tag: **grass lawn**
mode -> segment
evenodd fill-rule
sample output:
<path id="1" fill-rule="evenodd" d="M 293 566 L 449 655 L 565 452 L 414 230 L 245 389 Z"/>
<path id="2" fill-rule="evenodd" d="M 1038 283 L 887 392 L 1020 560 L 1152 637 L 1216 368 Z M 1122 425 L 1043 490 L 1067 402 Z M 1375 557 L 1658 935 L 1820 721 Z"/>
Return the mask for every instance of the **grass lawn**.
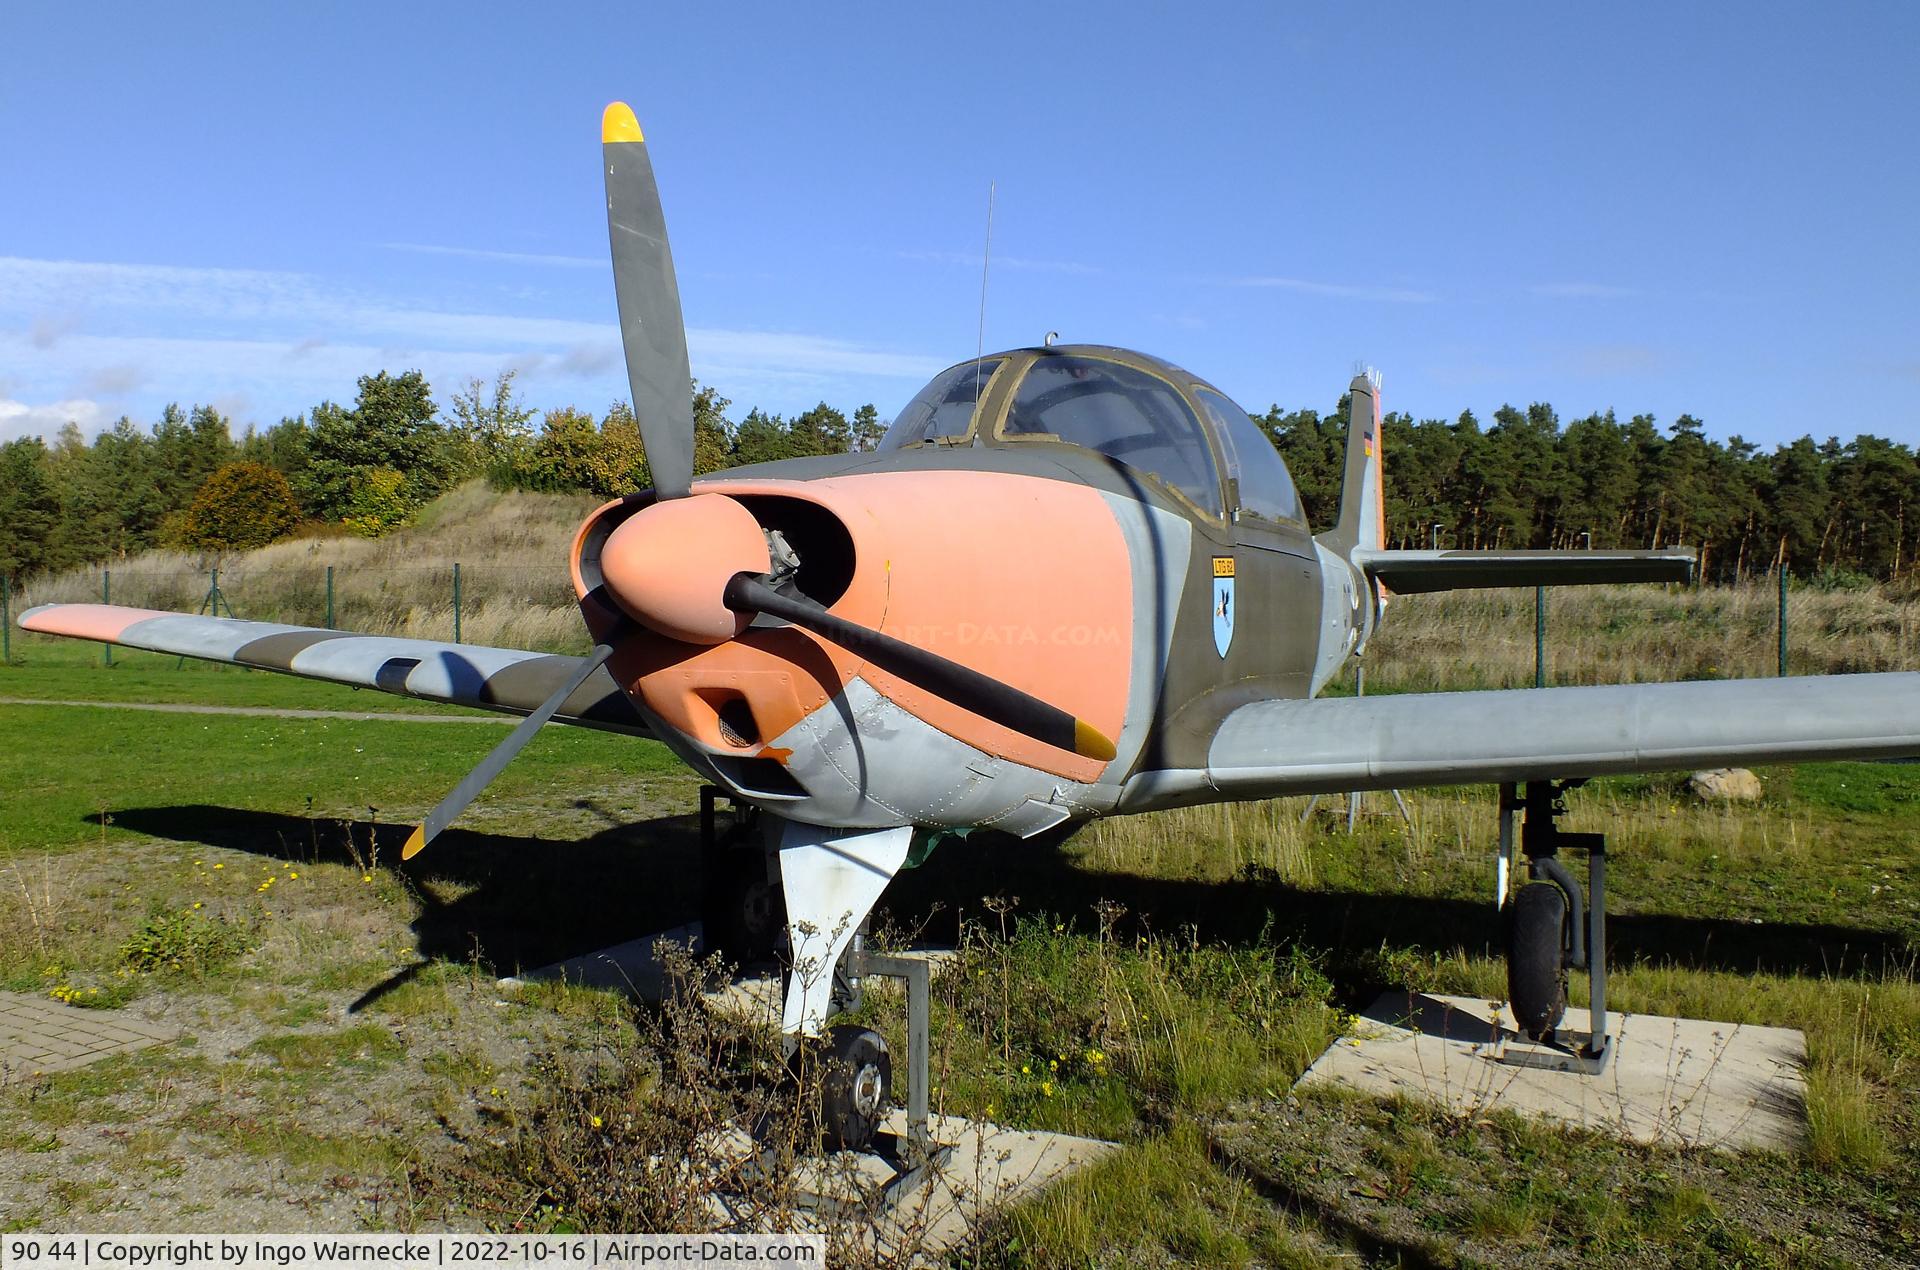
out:
<path id="1" fill-rule="evenodd" d="M 15 632 L 13 663 L 0 665 L 0 699 L 118 701 L 362 712 L 477 713 L 457 707 L 241 667 L 116 648 L 111 666 L 103 662 L 102 645 Z"/>
<path id="2" fill-rule="evenodd" d="M 960 944 L 935 1006 L 937 1100 L 946 1110 L 1119 1140 L 1117 1155 L 980 1232 L 970 1265 L 1339 1264 L 1355 1255 L 1390 1264 L 1910 1264 L 1920 1256 L 1920 996 L 1912 971 L 1920 927 L 1913 835 L 1920 766 L 1836 764 L 1766 771 L 1763 802 L 1702 808 L 1667 778 L 1604 779 L 1574 794 L 1567 827 L 1610 833 L 1614 1003 L 1622 1009 L 1801 1027 L 1809 1034 L 1811 1147 L 1795 1157 L 1653 1150 L 1495 1117 L 1466 1122 L 1419 1106 L 1288 1091 L 1353 1009 L 1389 986 L 1505 995 L 1491 905 L 1491 791 L 1413 791 L 1414 827 L 1370 813 L 1350 839 L 1333 816 L 1301 823 L 1302 800 L 1181 811 L 1093 825 L 1058 850 L 986 837 L 946 844 L 888 893 L 890 929 Z M 582 952 L 667 924 L 694 904 L 693 779 L 657 744 L 559 727 L 542 735 L 432 851 L 396 868 L 405 829 L 499 738 L 491 729 L 0 706 L 0 987 L 144 1009 L 192 1038 L 97 1067 L 0 1088 L 0 1191 L 16 1228 L 276 1229 L 295 1219 L 324 1228 L 591 1224 L 621 1190 L 601 1183 L 640 1142 L 566 1117 L 643 1104 L 661 1090 L 622 1004 L 598 994 L 550 991 L 501 1005 L 491 972 Z M 363 709 L 411 703 L 297 680 L 118 654 L 112 671 L 78 645 L 0 670 L 0 695 Z M 898 1040 L 897 1010 L 877 996 L 869 1017 Z"/>

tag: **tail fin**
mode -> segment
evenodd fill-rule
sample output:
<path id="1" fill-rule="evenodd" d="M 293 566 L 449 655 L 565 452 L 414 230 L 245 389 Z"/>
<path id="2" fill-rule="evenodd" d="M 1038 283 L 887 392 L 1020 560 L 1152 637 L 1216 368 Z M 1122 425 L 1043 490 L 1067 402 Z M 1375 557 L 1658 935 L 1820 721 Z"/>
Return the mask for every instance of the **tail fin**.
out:
<path id="1" fill-rule="evenodd" d="M 1347 560 L 1356 550 L 1377 551 L 1385 547 L 1383 445 L 1378 376 L 1370 371 L 1355 376 L 1351 384 L 1347 448 L 1339 518 L 1334 528 L 1317 536 L 1320 543 Z"/>

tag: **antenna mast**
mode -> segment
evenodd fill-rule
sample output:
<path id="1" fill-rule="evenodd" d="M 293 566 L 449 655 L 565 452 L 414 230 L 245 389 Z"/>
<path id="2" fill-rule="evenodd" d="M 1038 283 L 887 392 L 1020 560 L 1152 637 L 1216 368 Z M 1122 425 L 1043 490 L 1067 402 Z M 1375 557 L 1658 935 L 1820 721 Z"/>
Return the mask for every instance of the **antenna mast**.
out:
<path id="1" fill-rule="evenodd" d="M 977 406 L 979 395 L 981 363 L 984 352 L 984 329 L 989 277 L 993 217 L 997 182 L 990 181 L 983 263 L 981 294 L 977 334 L 975 400 Z"/>

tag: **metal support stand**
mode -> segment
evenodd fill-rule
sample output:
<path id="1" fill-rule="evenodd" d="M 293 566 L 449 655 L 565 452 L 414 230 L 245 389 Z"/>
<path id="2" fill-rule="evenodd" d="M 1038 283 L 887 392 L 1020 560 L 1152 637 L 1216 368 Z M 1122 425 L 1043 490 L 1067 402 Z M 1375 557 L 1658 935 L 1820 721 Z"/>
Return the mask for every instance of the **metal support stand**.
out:
<path id="1" fill-rule="evenodd" d="M 1360 804 L 1364 791 L 1350 791 L 1345 795 L 1346 805 L 1346 831 L 1350 837 L 1355 831 Z M 1411 829 L 1412 823 L 1410 811 L 1400 790 L 1390 788 L 1387 792 L 1391 795 L 1402 819 Z M 1365 696 L 1365 668 L 1363 663 L 1356 667 L 1356 696 Z M 1311 817 L 1322 795 L 1315 794 L 1310 799 L 1300 818 L 1301 823 L 1306 823 Z"/>
<path id="2" fill-rule="evenodd" d="M 930 1076 L 930 965 L 924 958 L 887 955 L 862 950 L 849 953 L 848 966 L 856 980 L 869 976 L 892 977 L 904 980 L 907 998 L 907 1059 L 906 1136 L 893 1139 L 897 1154 L 909 1167 L 887 1185 L 889 1190 L 910 1188 L 951 1154 L 953 1147 L 935 1142 L 931 1134 L 929 1112 Z"/>
<path id="3" fill-rule="evenodd" d="M 845 1176 L 830 1169 L 821 1174 L 828 1183 L 819 1190 L 802 1189 L 796 1203 L 803 1209 L 837 1218 L 876 1217 L 917 1194 L 931 1177 L 948 1165 L 956 1147 L 933 1140 L 930 1124 L 930 967 L 926 959 L 878 954 L 862 950 L 850 950 L 842 964 L 854 983 L 867 976 L 891 977 L 904 980 L 908 1004 L 906 1134 L 879 1133 L 864 1155 L 885 1169 L 883 1175 L 860 1170 L 859 1176 L 873 1180 L 857 1186 L 852 1197 L 829 1193 L 833 1178 Z M 771 1159 L 763 1157 L 755 1167 L 771 1168 Z"/>
<path id="4" fill-rule="evenodd" d="M 1556 819 L 1566 813 L 1564 794 L 1584 780 L 1563 782 L 1535 781 L 1518 788 L 1511 783 L 1500 786 L 1500 866 L 1501 900 L 1504 905 L 1514 846 L 1513 817 L 1522 814 L 1518 846 L 1527 859 L 1530 879 L 1558 884 L 1569 900 L 1569 943 L 1566 966 L 1589 973 L 1590 1023 L 1588 1032 L 1559 1031 L 1545 1044 L 1520 1038 L 1505 1040 L 1494 1060 L 1512 1065 L 1600 1075 L 1612 1054 L 1606 998 L 1607 977 L 1605 917 L 1605 835 L 1560 831 Z M 1587 895 L 1583 897 L 1579 885 L 1557 857 L 1561 849 L 1586 852 L 1588 865 Z"/>
<path id="5" fill-rule="evenodd" d="M 210 587 L 198 610 L 198 614 L 219 617 L 224 606 L 226 616 L 231 618 L 236 616 L 219 583 L 219 571 L 216 567 L 210 571 Z M 176 660 L 176 670 L 184 666 L 185 656 Z"/>

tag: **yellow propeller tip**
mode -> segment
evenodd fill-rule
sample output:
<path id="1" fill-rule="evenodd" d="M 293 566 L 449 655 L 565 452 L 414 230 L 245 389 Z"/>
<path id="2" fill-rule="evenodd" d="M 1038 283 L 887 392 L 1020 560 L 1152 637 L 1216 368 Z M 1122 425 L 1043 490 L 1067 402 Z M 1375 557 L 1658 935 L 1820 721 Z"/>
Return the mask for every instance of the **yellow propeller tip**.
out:
<path id="1" fill-rule="evenodd" d="M 644 135 L 635 115 L 627 103 L 616 101 L 608 105 L 603 113 L 602 130 L 603 144 L 626 142 L 644 142 Z"/>
<path id="2" fill-rule="evenodd" d="M 1104 762 L 1113 761 L 1117 752 L 1114 743 L 1084 720 L 1075 719 L 1074 749 L 1077 754 Z"/>
<path id="3" fill-rule="evenodd" d="M 424 826 L 418 826 L 413 831 L 404 845 L 402 851 L 402 859 L 411 859 L 415 856 L 424 848 L 425 842 Z"/>

